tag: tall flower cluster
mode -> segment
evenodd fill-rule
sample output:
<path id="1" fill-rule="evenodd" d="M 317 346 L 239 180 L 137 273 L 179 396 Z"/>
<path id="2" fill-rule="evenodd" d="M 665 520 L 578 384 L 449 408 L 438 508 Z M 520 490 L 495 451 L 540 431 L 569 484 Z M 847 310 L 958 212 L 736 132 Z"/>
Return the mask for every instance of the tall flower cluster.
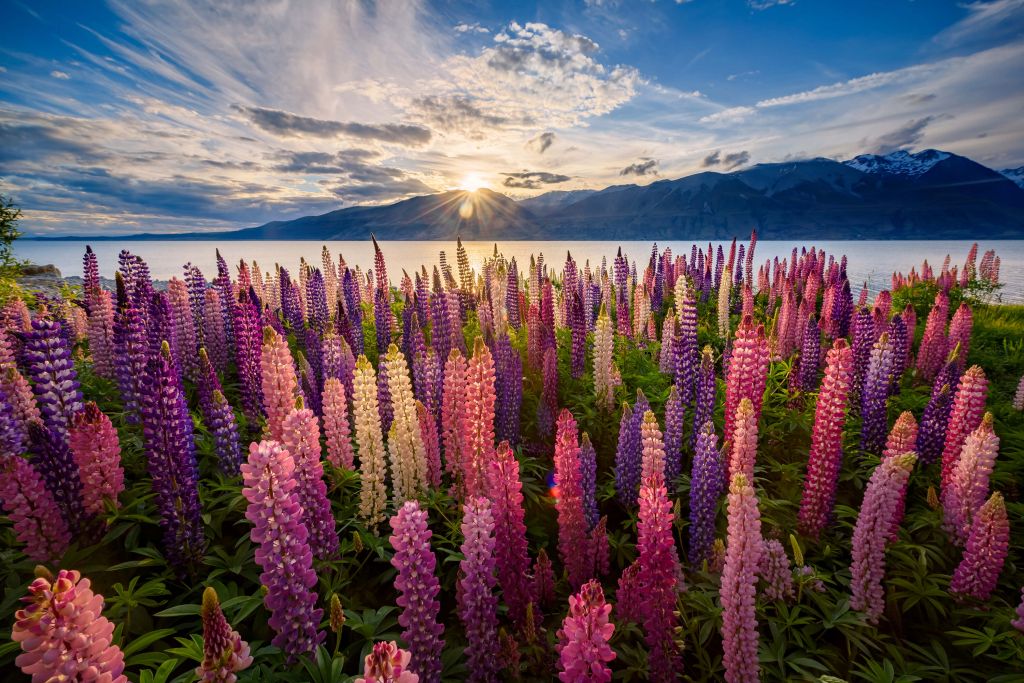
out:
<path id="1" fill-rule="evenodd" d="M 497 624 L 497 597 L 493 591 L 496 583 L 495 568 L 495 524 L 489 501 L 483 497 L 472 497 L 467 500 L 463 507 L 463 520 L 461 526 L 464 539 L 461 549 L 464 558 L 460 563 L 461 574 L 458 593 L 458 609 L 460 618 L 465 626 L 468 643 L 466 650 L 470 681 L 496 681 L 499 660 Z"/>
<path id="2" fill-rule="evenodd" d="M 386 503 L 384 444 L 378 407 L 376 381 L 373 367 L 364 355 L 360 355 L 357 361 L 353 384 L 353 413 L 355 428 L 355 437 L 358 448 L 360 468 L 360 495 L 359 514 L 370 527 L 374 526 L 385 519 L 384 511 Z"/>
<path id="3" fill-rule="evenodd" d="M 660 439 L 653 413 L 647 410 L 643 421 L 647 428 L 644 449 L 644 474 L 639 495 L 637 558 L 638 614 L 641 622 L 648 651 L 649 673 L 651 680 L 671 680 L 681 671 L 682 663 L 674 637 L 674 630 L 677 624 L 675 610 L 679 563 L 672 533 L 673 519 L 672 506 L 664 483 L 663 468 L 663 452 L 657 443 Z"/>
<path id="4" fill-rule="evenodd" d="M 324 429 L 327 447 L 327 459 L 333 466 L 352 469 L 354 464 L 354 455 L 348 415 L 348 403 L 345 386 L 339 378 L 329 377 L 324 381 L 323 400 L 323 407 Z"/>
<path id="5" fill-rule="evenodd" d="M 258 310 L 251 299 L 255 297 L 251 288 L 248 292 L 243 292 L 233 308 L 233 330 L 235 342 L 234 352 L 241 386 L 241 397 L 243 409 L 250 424 L 254 424 L 263 413 L 261 333 Z"/>
<path id="6" fill-rule="evenodd" d="M 205 545 L 203 526 L 200 514 L 199 491 L 199 475 L 193 436 L 193 426 L 179 378 L 176 373 L 168 345 L 165 341 L 158 356 L 150 361 L 140 396 L 140 411 L 143 427 L 143 438 L 163 536 L 164 551 L 171 563 L 180 574 L 193 571 L 201 559 Z"/>
<path id="7" fill-rule="evenodd" d="M 988 382 L 984 372 L 980 366 L 975 365 L 968 369 L 961 377 L 953 403 L 945 438 L 945 444 L 942 455 L 941 479 L 943 487 L 947 486 L 967 437 L 978 425 L 981 421 L 987 396 Z"/>
<path id="8" fill-rule="evenodd" d="M 264 603 L 271 613 L 269 623 L 276 633 L 271 643 L 283 650 L 291 661 L 311 652 L 325 639 L 325 632 L 318 630 L 323 610 L 316 608 L 316 575 L 313 569 L 313 556 L 307 540 L 308 532 L 302 520 L 303 514 L 295 488 L 298 484 L 295 473 L 295 462 L 290 453 L 272 440 L 251 443 L 248 462 L 241 466 L 244 485 L 243 494 L 248 502 L 246 517 L 254 525 L 249 535 L 258 546 L 254 557 L 262 569 L 259 581 L 267 588 Z"/>
<path id="9" fill-rule="evenodd" d="M 885 550 L 891 533 L 892 521 L 898 509 L 901 495 L 917 456 L 911 452 L 882 460 L 869 480 L 854 531 L 852 543 L 851 586 L 851 607 L 866 614 L 869 623 L 877 623 L 884 609 L 885 602 L 883 582 L 885 571 Z"/>
<path id="10" fill-rule="evenodd" d="M 757 576 L 763 546 L 760 518 L 756 494 L 744 471 L 737 471 L 731 477 L 728 499 L 728 530 L 725 561 L 720 586 L 720 598 L 723 608 L 722 625 L 725 677 L 729 683 L 744 683 L 758 680 L 758 639 L 755 603 Z"/>
<path id="11" fill-rule="evenodd" d="M 463 452 L 466 448 L 462 424 L 462 413 L 465 400 L 466 385 L 465 381 L 466 367 L 465 359 L 457 349 L 452 349 L 445 364 L 442 399 L 441 427 L 444 450 L 445 467 L 453 479 L 453 488 L 456 495 L 462 497 L 465 492 L 462 471 Z"/>
<path id="12" fill-rule="evenodd" d="M 744 472 L 747 476 L 747 480 L 752 482 L 754 477 L 754 466 L 756 458 L 758 431 L 758 426 L 751 401 L 744 397 L 739 403 L 734 421 L 733 441 L 729 454 L 729 466 L 727 474 L 728 480 L 731 480 L 731 475 L 738 471 Z"/>
<path id="13" fill-rule="evenodd" d="M 886 405 L 890 385 L 894 352 L 887 333 L 883 333 L 873 346 L 861 398 L 861 408 L 862 426 L 860 446 L 862 450 L 878 454 L 884 447 L 887 432 Z"/>
<path id="14" fill-rule="evenodd" d="M 427 470 L 426 451 L 422 438 L 405 357 L 395 344 L 391 344 L 383 361 L 387 369 L 387 380 L 393 408 L 393 417 L 388 440 L 388 449 L 391 461 L 391 470 L 393 486 L 393 497 L 396 504 L 400 504 L 406 500 L 418 497 L 427 489 Z"/>
<path id="15" fill-rule="evenodd" d="M 684 276 L 678 276 L 676 285 L 678 316 L 678 335 L 675 346 L 675 384 L 679 387 L 682 402 L 688 406 L 693 400 L 697 375 L 698 353 L 697 318 L 697 307 L 693 289 L 688 285 Z M 686 291 L 680 292 L 681 287 Z"/>
<path id="16" fill-rule="evenodd" d="M 743 320 L 736 333 L 729 365 L 726 386 L 725 429 L 723 438 L 735 443 L 735 420 L 740 401 L 745 398 L 751 400 L 755 423 L 759 420 L 766 383 L 769 358 L 767 339 L 762 325 L 755 326 L 752 318 L 748 314 Z"/>
<path id="17" fill-rule="evenodd" d="M 842 456 L 841 438 L 852 380 L 853 353 L 844 339 L 838 339 L 827 354 L 827 365 L 816 405 L 811 448 L 798 519 L 798 526 L 803 534 L 816 538 L 827 524 L 833 508 Z"/>
<path id="18" fill-rule="evenodd" d="M 994 492 L 976 514 L 972 523 L 963 558 L 953 573 L 950 585 L 951 592 L 962 597 L 971 597 L 981 601 L 987 599 L 995 588 L 1008 553 L 1009 543 L 1009 526 L 1004 498 L 1000 492 Z"/>
<path id="19" fill-rule="evenodd" d="M 266 416 L 266 435 L 272 440 L 280 442 L 283 438 L 283 422 L 293 408 L 298 391 L 295 366 L 285 338 L 271 327 L 264 328 L 264 338 L 261 357 L 263 405 Z"/>
<path id="20" fill-rule="evenodd" d="M 92 592 L 89 579 L 82 578 L 78 571 L 61 569 L 55 578 L 51 575 L 36 578 L 28 587 L 28 595 L 21 600 L 27 605 L 16 613 L 11 638 L 20 645 L 23 652 L 15 660 L 15 664 L 35 683 L 46 681 L 101 681 L 111 683 L 128 683 L 124 673 L 124 653 L 113 642 L 114 624 L 102 615 L 103 596 Z"/>
<path id="21" fill-rule="evenodd" d="M 496 397 L 496 440 L 501 441 L 507 440 L 513 445 L 520 442 L 520 419 L 523 385 L 523 373 L 522 360 L 518 352 L 512 345 L 507 336 L 503 336 L 496 341 L 495 361 L 496 379 L 495 383 Z"/>
<path id="22" fill-rule="evenodd" d="M 981 508 L 989 494 L 989 482 L 998 453 L 999 438 L 993 430 L 993 413 L 986 413 L 980 425 L 967 438 L 948 482 L 942 489 L 941 498 L 944 513 L 943 522 L 946 531 L 957 545 L 963 546 L 967 541 L 976 511 Z"/>
<path id="23" fill-rule="evenodd" d="M 233 408 L 224 395 L 219 389 L 215 389 L 211 396 L 210 410 L 206 417 L 208 428 L 212 434 L 220 468 L 227 476 L 237 476 L 242 460 L 242 455 L 237 424 Z"/>
<path id="24" fill-rule="evenodd" d="M 764 594 L 769 600 L 778 601 L 788 601 L 794 597 L 793 580 L 793 570 L 785 550 L 781 542 L 776 539 L 765 539 L 763 546 L 759 570 L 759 574 L 765 583 Z"/>
<path id="25" fill-rule="evenodd" d="M 628 405 L 624 404 L 619 430 L 615 464 L 615 482 L 619 499 L 625 504 L 631 506 L 636 504 L 638 488 L 641 482 L 641 471 L 642 449 L 641 427 L 644 414 L 650 406 L 642 391 L 638 388 L 636 402 L 631 410 Z"/>
<path id="26" fill-rule="evenodd" d="M 918 432 L 918 427 L 911 411 L 904 411 L 897 420 L 889 434 L 883 454 L 884 459 L 915 451 Z M 904 517 L 907 486 L 905 485 L 900 493 L 900 501 L 894 514 L 890 536 L 890 540 L 896 541 L 899 527 Z"/>
<path id="27" fill-rule="evenodd" d="M 696 372 L 696 378 L 694 390 L 694 414 L 693 421 L 694 427 L 691 433 L 691 447 L 694 446 L 702 426 L 711 420 L 714 412 L 716 395 L 716 385 L 715 364 L 713 352 L 710 346 L 705 346 L 702 352 L 699 366 Z"/>
<path id="28" fill-rule="evenodd" d="M 51 493 L 61 515 L 72 534 L 77 534 L 86 520 L 82 490 L 82 481 L 78 466 L 66 441 L 56 432 L 39 423 L 31 423 L 29 427 L 29 448 L 32 455 L 32 466 L 40 473 L 47 488 Z"/>
<path id="29" fill-rule="evenodd" d="M 308 543 L 317 559 L 328 559 L 336 555 L 338 548 L 338 539 L 335 529 L 335 523 L 323 476 L 318 419 L 311 409 L 303 407 L 302 400 L 298 398 L 296 407 L 286 417 L 282 426 L 283 436 L 282 446 L 290 453 L 294 462 L 294 476 L 296 483 L 294 494 L 302 510 L 302 520 L 308 531 Z"/>
<path id="30" fill-rule="evenodd" d="M 689 498 L 690 520 L 689 547 L 689 556 L 691 563 L 698 564 L 702 561 L 710 559 L 715 531 L 715 515 L 718 501 L 724 487 L 725 476 L 713 423 L 709 420 L 701 429 L 697 439 L 692 466 Z"/>
<path id="31" fill-rule="evenodd" d="M 209 586 L 204 590 L 201 611 L 203 626 L 203 659 L 194 672 L 201 683 L 236 683 L 237 673 L 248 668 L 253 661 L 248 644 L 230 625 L 224 615 L 215 588 Z"/>
<path id="32" fill-rule="evenodd" d="M 32 321 L 32 330 L 26 335 L 23 353 L 23 357 L 33 384 L 33 389 L 44 424 L 62 439 L 67 439 L 67 433 L 75 415 L 82 410 L 82 395 L 68 344 L 61 332 L 61 323 L 38 317 Z"/>
<path id="33" fill-rule="evenodd" d="M 462 472 L 466 496 L 484 495 L 484 470 L 494 456 L 495 440 L 494 424 L 496 399 L 494 365 L 491 353 L 481 337 L 476 337 L 473 355 L 468 364 L 465 377 L 465 400 L 462 413 L 463 446 L 462 461 Z"/>
<path id="34" fill-rule="evenodd" d="M 86 513 L 90 515 L 100 514 L 103 510 L 105 500 L 111 500 L 116 506 L 119 493 L 124 490 L 124 471 L 121 465 L 121 451 L 117 433 L 109 418 L 101 412 L 94 402 L 85 403 L 84 410 L 76 415 L 69 433 L 69 443 L 81 476 L 83 501 Z"/>
<path id="35" fill-rule="evenodd" d="M 948 345 L 946 334 L 946 326 L 948 314 L 948 296 L 941 291 L 936 294 L 934 304 L 930 310 L 927 318 L 924 331 L 917 358 L 917 369 L 920 375 L 927 381 L 931 381 L 936 375 L 942 364 Z"/>
<path id="36" fill-rule="evenodd" d="M 426 683 L 435 683 L 440 680 L 443 625 L 437 621 L 440 604 L 438 600 L 440 586 L 435 574 L 436 558 L 430 548 L 432 533 L 427 526 L 427 512 L 421 509 L 416 501 L 407 501 L 390 520 L 392 531 L 390 542 L 395 552 L 390 562 L 398 572 L 393 584 L 400 594 L 396 601 L 401 610 L 398 623 L 404 628 L 402 636 L 412 654 L 410 668 Z"/>
<path id="37" fill-rule="evenodd" d="M 412 654 L 408 651 L 400 649 L 394 641 L 374 643 L 371 653 L 364 658 L 364 670 L 362 676 L 355 679 L 355 683 L 419 683 L 420 677 L 408 669 Z"/>
<path id="38" fill-rule="evenodd" d="M 602 305 L 596 324 L 594 338 L 594 385 L 598 407 L 611 413 L 615 405 L 615 387 L 621 384 L 621 378 L 614 362 L 614 329 L 606 308 Z"/>
<path id="39" fill-rule="evenodd" d="M 24 553 L 30 559 L 41 562 L 57 560 L 67 548 L 72 538 L 67 525 L 59 511 L 55 500 L 38 471 L 24 458 L 14 455 L 2 455 L 0 459 L 0 504 L 13 527 L 16 540 L 25 544 Z"/>
<path id="40" fill-rule="evenodd" d="M 519 465 L 508 443 L 503 442 L 498 445 L 494 460 L 489 464 L 487 472 L 487 491 L 491 499 L 495 528 L 497 575 L 503 597 L 509 609 L 510 618 L 518 625 L 525 625 L 527 607 L 533 599 L 532 590 L 528 575 L 530 567 Z"/>
<path id="41" fill-rule="evenodd" d="M 554 461 L 559 533 L 558 538 L 559 554 L 566 568 L 570 585 L 576 589 L 592 577 L 592 558 L 587 550 L 589 546 L 580 469 L 580 451 L 576 421 L 567 409 L 563 409 L 557 421 Z"/>
<path id="42" fill-rule="evenodd" d="M 945 447 L 945 437 L 952 408 L 955 388 L 959 375 L 955 361 L 950 359 L 936 377 L 929 401 L 922 414 L 917 440 L 916 449 L 923 464 L 930 465 L 939 459 Z"/>
<path id="43" fill-rule="evenodd" d="M 589 529 L 593 529 L 598 523 L 600 515 L 596 498 L 596 482 L 597 472 L 596 451 L 587 432 L 583 432 L 580 441 L 579 457 L 581 485 L 585 515 Z"/>
<path id="44" fill-rule="evenodd" d="M 598 581 L 592 580 L 582 586 L 579 592 L 569 597 L 569 610 L 558 633 L 559 680 L 568 683 L 588 682 L 607 683 L 611 680 L 611 669 L 606 665 L 617 656 L 608 643 L 616 627 L 610 622 L 611 605 L 605 602 L 603 591 Z"/>
<path id="45" fill-rule="evenodd" d="M 666 458 L 665 463 L 665 477 L 667 482 L 672 482 L 679 476 L 682 466 L 682 452 L 684 425 L 684 405 L 678 384 L 673 384 L 670 389 L 669 396 L 665 406 L 665 424 L 664 441 Z"/>

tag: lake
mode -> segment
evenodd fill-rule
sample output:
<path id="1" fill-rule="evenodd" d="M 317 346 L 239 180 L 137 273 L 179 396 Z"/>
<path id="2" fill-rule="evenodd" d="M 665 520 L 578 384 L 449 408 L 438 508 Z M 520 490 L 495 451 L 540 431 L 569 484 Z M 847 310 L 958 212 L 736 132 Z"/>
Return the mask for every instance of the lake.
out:
<path id="1" fill-rule="evenodd" d="M 146 260 L 155 279 L 165 280 L 175 276 L 181 277 L 183 264 L 190 262 L 200 267 L 209 279 L 215 274 L 215 249 L 219 248 L 232 267 L 241 259 L 256 260 L 265 271 L 278 262 L 295 274 L 301 258 L 319 267 L 321 247 L 326 244 L 334 257 L 342 254 L 349 265 L 360 265 L 364 270 L 373 265 L 373 244 L 368 241 L 312 241 L 99 241 L 91 243 L 98 257 L 102 276 L 113 277 L 119 251 L 125 248 Z M 848 274 L 856 296 L 860 284 L 866 281 L 872 293 L 889 287 L 893 271 L 907 272 L 927 259 L 938 271 L 947 253 L 961 268 L 971 245 L 971 241 L 818 241 L 808 243 L 829 253 L 848 256 Z M 510 241 L 498 243 L 498 248 L 507 258 L 516 257 L 521 273 L 526 272 L 531 255 L 543 253 L 547 263 L 560 268 L 568 250 L 580 265 L 589 260 L 593 268 L 599 266 L 602 256 L 607 257 L 609 266 L 619 247 L 630 258 L 645 263 L 650 253 L 652 242 L 570 241 Z M 380 241 L 392 282 L 398 284 L 403 268 L 410 273 L 424 263 L 429 269 L 438 262 L 439 251 L 445 250 L 449 264 L 455 264 L 455 242 L 413 241 Z M 19 240 L 15 245 L 16 256 L 41 264 L 55 264 L 65 276 L 82 274 L 82 259 L 87 241 L 51 241 Z M 978 259 L 987 249 L 994 249 L 1001 260 L 1002 302 L 1024 304 L 1024 240 L 1006 241 L 979 241 Z M 795 241 L 758 241 L 755 255 L 757 265 L 773 257 L 788 258 L 794 245 L 800 244 Z M 494 242 L 464 242 L 472 265 L 477 268 L 494 250 Z M 673 253 L 690 255 L 691 241 L 658 242 L 659 251 L 670 247 Z"/>

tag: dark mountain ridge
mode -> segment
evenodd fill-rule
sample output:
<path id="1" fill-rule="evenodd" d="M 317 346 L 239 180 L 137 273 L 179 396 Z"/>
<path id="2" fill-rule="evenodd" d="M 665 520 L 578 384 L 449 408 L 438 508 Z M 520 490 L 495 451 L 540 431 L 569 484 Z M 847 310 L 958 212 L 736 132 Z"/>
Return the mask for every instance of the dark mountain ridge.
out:
<path id="1" fill-rule="evenodd" d="M 375 234 L 381 239 L 404 240 L 452 239 L 459 235 L 468 240 L 724 239 L 756 229 L 764 240 L 799 237 L 829 239 L 972 239 L 981 234 L 992 240 L 1024 238 L 1024 190 L 1003 172 L 997 172 L 967 158 L 938 150 L 926 150 L 913 154 L 902 150 L 886 155 L 861 155 L 843 163 L 825 158 L 761 164 L 729 173 L 707 172 L 640 185 L 617 185 L 598 191 L 557 191 L 517 202 L 491 190 L 455 191 L 416 197 L 383 206 L 357 206 L 231 232 L 126 236 L 116 239 L 219 239 L 360 240 Z"/>

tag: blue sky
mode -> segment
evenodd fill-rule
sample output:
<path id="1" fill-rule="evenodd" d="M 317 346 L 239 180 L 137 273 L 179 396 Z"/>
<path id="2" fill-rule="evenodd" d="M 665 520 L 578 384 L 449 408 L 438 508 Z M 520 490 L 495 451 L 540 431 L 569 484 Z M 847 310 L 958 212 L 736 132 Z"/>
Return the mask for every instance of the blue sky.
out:
<path id="1" fill-rule="evenodd" d="M 814 156 L 844 159 L 860 153 L 933 147 L 963 154 L 997 169 L 1024 165 L 1024 0 L 839 2 L 820 0 L 596 0 L 573 2 L 498 3 L 410 0 L 379 2 L 209 0 L 205 2 L 110 0 L 105 3 L 7 0 L 0 58 L 0 189 L 25 208 L 25 229 L 40 234 L 226 229 L 466 186 L 486 186 L 519 198 L 544 191 L 593 188 Z"/>

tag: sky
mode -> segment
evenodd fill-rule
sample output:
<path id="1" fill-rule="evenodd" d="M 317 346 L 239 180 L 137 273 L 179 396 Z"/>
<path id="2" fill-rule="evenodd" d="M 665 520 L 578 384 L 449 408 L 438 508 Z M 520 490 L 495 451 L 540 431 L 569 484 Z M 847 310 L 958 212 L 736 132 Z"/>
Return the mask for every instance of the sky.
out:
<path id="1" fill-rule="evenodd" d="M 958 153 L 997 169 L 1024 166 L 1024 0 L 949 2 L 942 0 L 596 0 L 529 2 L 278 0 L 114 0 L 87 2 L 3 0 L 5 29 L 0 48 L 0 192 L 23 207 L 23 229 L 30 234 L 121 234 L 232 229 L 434 192 L 484 187 L 519 198 L 546 192 L 651 182 L 707 170 L 727 172 L 759 163 L 932 148 Z"/>

